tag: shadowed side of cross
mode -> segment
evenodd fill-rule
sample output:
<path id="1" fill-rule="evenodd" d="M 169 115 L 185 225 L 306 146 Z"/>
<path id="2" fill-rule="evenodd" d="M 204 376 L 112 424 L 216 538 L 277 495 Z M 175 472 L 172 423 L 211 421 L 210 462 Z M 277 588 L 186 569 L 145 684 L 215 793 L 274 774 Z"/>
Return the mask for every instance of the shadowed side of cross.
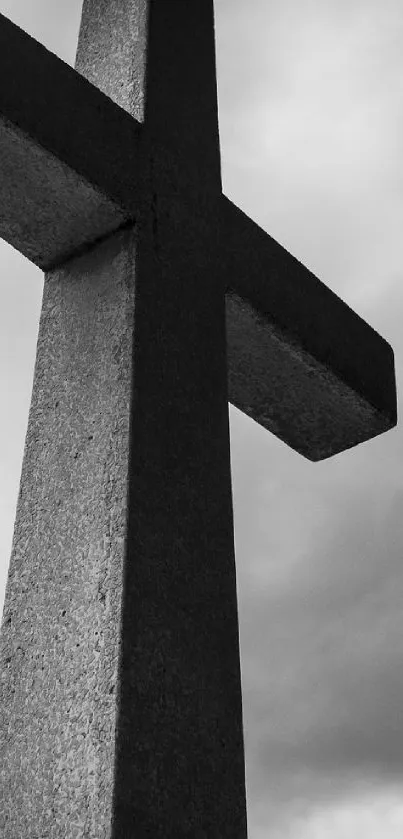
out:
<path id="1" fill-rule="evenodd" d="M 151 836 L 155 839 L 243 839 L 247 836 L 242 711 L 227 398 L 312 461 L 326 457 L 392 427 L 397 422 L 393 354 L 389 345 L 300 264 L 222 195 L 216 86 L 213 0 L 84 0 L 75 72 L 4 18 L 0 18 L 0 234 L 46 272 L 32 396 L 0 642 L 1 782 L 3 789 L 0 830 L 5 839 L 37 836 L 98 839 Z"/>
<path id="2" fill-rule="evenodd" d="M 0 77 L 8 81 L 0 86 L 0 235 L 45 271 L 140 218 L 144 207 L 182 194 L 184 205 L 194 193 L 207 216 L 216 219 L 210 248 L 215 249 L 226 298 L 228 400 L 306 457 L 316 462 L 386 431 L 396 425 L 396 400 L 393 353 L 391 346 L 309 271 L 222 195 L 221 188 L 215 89 L 214 39 L 208 29 L 210 20 L 206 4 L 151 3 L 151 24 L 147 15 L 147 3 L 121 4 L 111 12 L 111 3 L 85 3 L 76 72 L 0 15 Z M 136 35 L 135 41 L 126 41 L 135 58 L 129 63 L 123 47 L 108 58 L 112 69 L 105 77 L 102 56 L 113 48 L 109 42 L 110 16 L 130 15 L 126 23 Z M 204 47 L 193 60 L 194 40 L 188 34 L 196 27 Z"/>

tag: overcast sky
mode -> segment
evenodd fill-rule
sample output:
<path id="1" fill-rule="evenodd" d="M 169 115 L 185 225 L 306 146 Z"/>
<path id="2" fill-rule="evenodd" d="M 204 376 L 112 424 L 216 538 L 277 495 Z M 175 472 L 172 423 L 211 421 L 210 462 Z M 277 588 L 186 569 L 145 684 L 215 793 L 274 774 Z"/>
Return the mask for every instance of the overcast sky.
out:
<path id="1" fill-rule="evenodd" d="M 230 409 L 247 775 L 249 839 L 393 839 L 401 839 L 403 828 L 403 524 L 402 433 L 399 429 L 321 464 L 309 463 L 234 409 Z M 395 350 L 399 386 L 402 353 L 403 201 L 403 3 L 395 0 L 216 0 L 218 78 L 224 190 L 230 198 L 321 278 L 391 342 Z M 0 416 L 0 610 L 7 569 L 30 397 L 43 276 L 11 248 L 0 242 L 1 301 L 0 312 L 0 389 L 4 400 Z M 82 0 L 0 0 L 0 10 L 69 62 L 73 63 Z"/>

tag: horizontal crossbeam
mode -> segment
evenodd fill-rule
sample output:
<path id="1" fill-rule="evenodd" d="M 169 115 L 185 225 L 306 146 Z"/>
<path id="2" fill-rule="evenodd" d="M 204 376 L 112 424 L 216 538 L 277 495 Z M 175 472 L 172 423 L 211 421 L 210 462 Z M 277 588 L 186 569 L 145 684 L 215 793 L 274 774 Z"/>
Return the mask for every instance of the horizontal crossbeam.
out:
<path id="1" fill-rule="evenodd" d="M 82 76 L 1 14 L 0 17 L 0 236 L 45 271 L 92 242 L 103 238 L 135 217 L 135 180 L 139 169 L 138 162 L 141 125 Z"/>
<path id="2" fill-rule="evenodd" d="M 396 400 L 393 351 L 389 344 L 300 263 L 238 209 L 224 195 L 211 209 L 216 214 L 220 249 L 217 254 L 226 294 L 229 401 L 300 453 L 316 462 L 392 428 L 396 423 Z M 141 146 L 143 126 L 84 78 L 0 14 L 0 80 L 0 113 L 0 235 L 45 271 L 136 218 L 143 156 Z"/>
<path id="3" fill-rule="evenodd" d="M 301 454 L 313 461 L 322 460 L 390 429 L 397 421 L 393 349 L 382 337 L 304 266 L 227 199 L 223 198 L 221 209 L 221 229 L 223 265 L 228 284 L 226 298 L 229 401 Z"/>

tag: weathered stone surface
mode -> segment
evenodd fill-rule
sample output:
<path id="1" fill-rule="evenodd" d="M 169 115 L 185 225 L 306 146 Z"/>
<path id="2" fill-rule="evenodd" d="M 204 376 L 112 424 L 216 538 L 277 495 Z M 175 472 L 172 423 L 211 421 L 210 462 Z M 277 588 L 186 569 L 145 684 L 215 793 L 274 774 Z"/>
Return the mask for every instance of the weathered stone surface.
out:
<path id="1" fill-rule="evenodd" d="M 150 2 L 146 0 L 119 0 L 118 4 L 106 0 L 85 0 L 75 67 L 124 109 L 144 124 L 141 138 L 143 153 L 140 176 L 142 180 L 158 179 L 158 193 L 175 196 L 181 193 L 184 201 L 189 194 L 205 207 L 206 213 L 212 212 L 209 204 L 221 195 L 221 183 L 216 82 L 213 0 L 192 0 L 191 4 L 178 0 Z M 116 39 L 113 32 L 124 32 L 126 36 Z M 109 71 L 105 73 L 105 55 Z"/>
<path id="2" fill-rule="evenodd" d="M 33 391 L 1 640 L 2 782 L 1 832 L 5 839 L 82 839 L 122 839 L 126 837 L 246 837 L 245 782 L 229 448 L 224 291 L 217 258 L 217 223 L 213 212 L 205 214 L 206 194 L 219 194 L 216 169 L 211 171 L 209 185 L 178 194 L 171 190 L 172 176 L 163 151 L 153 167 L 147 157 L 138 221 L 46 275 Z M 212 38 L 212 4 L 197 5 L 210 42 Z M 125 22 L 119 30 L 111 21 L 112 44 L 135 34 Z M 203 126 L 218 144 L 216 109 L 211 107 L 212 120 Z M 107 56 L 95 50 L 93 62 L 100 61 L 107 76 Z M 204 49 L 199 29 L 194 31 L 194 52 Z M 160 35 L 149 33 L 157 54 Z M 130 8 L 130 4 L 110 4 L 110 10 Z"/>
<path id="3" fill-rule="evenodd" d="M 310 460 L 316 461 L 326 458 L 388 430 L 396 424 L 396 395 L 393 350 L 387 342 L 296 259 L 249 219 L 227 199 L 223 198 L 220 209 L 223 268 L 227 282 L 226 309 L 229 401 Z"/>
<path id="4" fill-rule="evenodd" d="M 0 831 L 4 839 L 41 839 L 45 837 L 109 837 L 110 831 L 113 787 L 118 663 L 122 600 L 122 579 L 126 537 L 127 495 L 135 277 L 132 259 L 134 234 L 128 231 L 46 277 L 39 334 L 34 382 L 1 636 L 1 784 Z"/>
<path id="5" fill-rule="evenodd" d="M 0 229 L 2 237 L 43 270 L 62 262 L 69 256 L 99 239 L 103 239 L 130 220 L 130 215 L 71 168 L 29 138 L 13 125 L 3 121 L 0 125 L 0 176 L 1 180 Z"/>
<path id="6" fill-rule="evenodd" d="M 81 248 L 111 233 L 136 215 L 138 192 L 136 178 L 141 168 L 139 162 L 141 125 L 70 67 L 0 14 L 0 78 L 4 80 L 0 86 L 0 235 L 37 265 L 44 269 L 56 264 Z"/>
<path id="7" fill-rule="evenodd" d="M 331 357 L 327 365 L 321 364 L 287 333 L 283 333 L 271 319 L 262 317 L 249 303 L 233 293 L 227 293 L 226 302 L 229 400 L 237 407 L 301 454 L 313 461 L 322 460 L 388 430 L 397 420 L 378 409 L 334 373 Z"/>
<path id="8" fill-rule="evenodd" d="M 153 241 L 128 230 L 47 276 L 39 336 L 37 361 L 1 640 L 2 682 L 2 801 L 0 824 L 4 839 L 89 836 L 93 839 L 150 834 L 154 836 L 245 836 L 243 749 L 230 480 L 223 298 L 209 258 L 195 269 L 191 253 L 205 226 L 195 213 L 194 225 L 178 217 L 173 226 L 161 211 L 157 258 Z"/>
<path id="9" fill-rule="evenodd" d="M 1 231 L 36 263 L 54 267 L 46 276 L 33 390 L 1 638 L 1 832 L 5 839 L 191 839 L 246 839 L 244 758 L 229 448 L 226 331 L 227 315 L 230 397 L 243 409 L 309 457 L 328 456 L 331 447 L 350 446 L 395 422 L 393 356 L 388 345 L 289 255 L 221 195 L 212 0 L 85 0 L 75 73 L 10 24 L 0 19 L 0 73 L 11 82 L 0 89 Z M 25 174 L 16 179 L 17 164 Z"/>
<path id="10" fill-rule="evenodd" d="M 321 282 L 221 194 L 215 83 L 214 35 L 211 4 L 153 3 L 151 17 L 147 1 L 125 0 L 119 3 L 87 1 L 84 5 L 75 72 L 4 18 L 0 16 L 0 70 L 15 83 L 0 90 L 1 195 L 0 206 L 0 230 L 3 236 L 39 266 L 50 267 L 132 221 L 144 202 L 153 208 L 158 196 L 181 196 L 185 204 L 196 199 L 209 215 L 220 214 L 220 247 L 217 253 L 223 283 L 227 286 L 227 328 L 230 401 L 311 460 L 321 460 L 383 432 L 396 425 L 396 400 L 393 351 L 387 343 Z M 204 32 L 203 48 L 194 56 L 194 31 Z M 127 38 L 115 38 L 115 32 L 126 32 Z"/>

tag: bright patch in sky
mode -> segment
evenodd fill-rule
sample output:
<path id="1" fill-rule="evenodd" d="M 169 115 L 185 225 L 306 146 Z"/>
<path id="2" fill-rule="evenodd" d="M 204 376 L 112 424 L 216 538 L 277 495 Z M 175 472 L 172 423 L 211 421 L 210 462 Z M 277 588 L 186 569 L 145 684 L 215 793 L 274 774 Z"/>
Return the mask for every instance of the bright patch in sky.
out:
<path id="1" fill-rule="evenodd" d="M 232 458 L 245 730 L 249 839 L 401 839 L 403 832 L 403 442 L 401 428 L 322 464 L 311 465 L 231 407 Z M 395 348 L 398 383 L 401 387 L 403 250 L 401 233 L 403 213 L 403 4 L 395 0 L 216 0 L 217 56 L 224 192 L 239 206 L 321 278 L 390 341 Z M 0 244 L 2 291 L 0 311 L 0 386 L 4 395 L 0 421 L 0 546 L 4 579 L 7 566 L 30 395 L 42 277 L 7 246 Z M 0 0 L 0 10 L 72 64 L 82 0 Z"/>

